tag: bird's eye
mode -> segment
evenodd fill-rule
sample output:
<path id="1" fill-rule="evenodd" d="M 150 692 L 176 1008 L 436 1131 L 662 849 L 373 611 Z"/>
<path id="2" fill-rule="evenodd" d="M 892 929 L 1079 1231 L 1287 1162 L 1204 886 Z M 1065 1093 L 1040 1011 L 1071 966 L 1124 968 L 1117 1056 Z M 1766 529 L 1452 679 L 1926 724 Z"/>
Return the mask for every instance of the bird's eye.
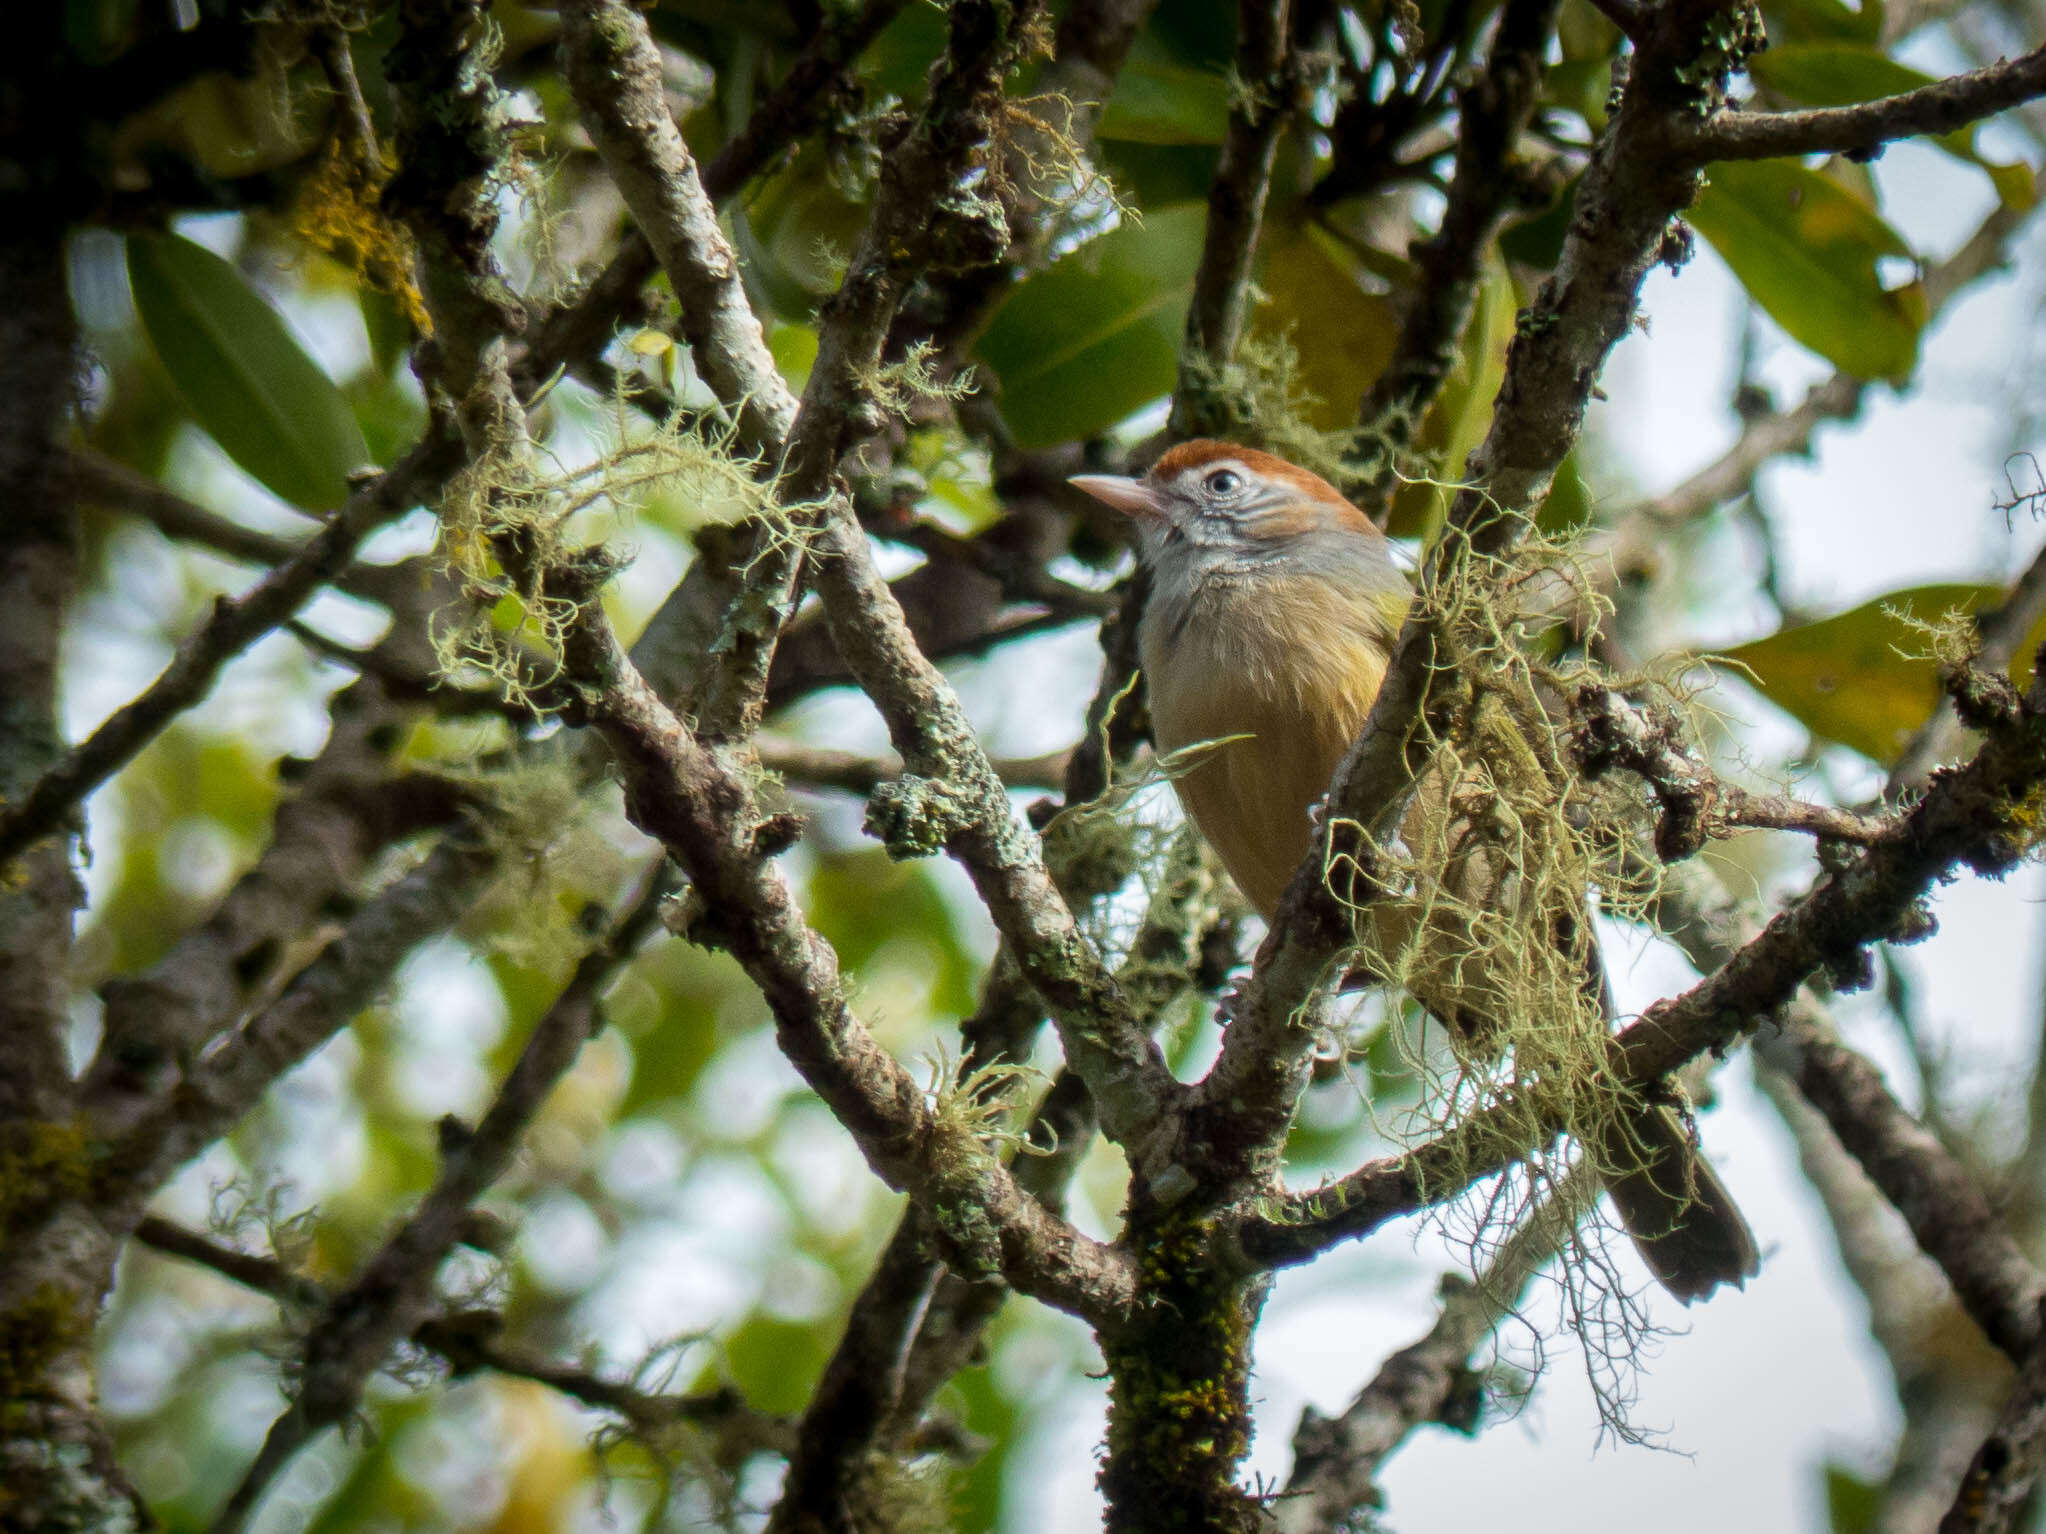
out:
<path id="1" fill-rule="evenodd" d="M 1233 471 L 1225 468 L 1218 469 L 1206 476 L 1204 486 L 1211 495 L 1221 498 L 1232 496 L 1241 488 L 1242 482 L 1241 476 Z"/>

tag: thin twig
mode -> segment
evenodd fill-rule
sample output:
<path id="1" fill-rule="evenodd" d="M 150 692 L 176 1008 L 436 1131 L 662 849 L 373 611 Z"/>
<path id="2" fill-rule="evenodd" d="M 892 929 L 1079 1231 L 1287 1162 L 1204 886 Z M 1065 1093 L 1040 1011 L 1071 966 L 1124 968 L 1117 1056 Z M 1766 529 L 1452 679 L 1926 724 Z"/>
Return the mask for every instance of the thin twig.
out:
<path id="1" fill-rule="evenodd" d="M 1376 1478 L 1382 1465 L 1420 1424 L 1444 1420 L 1478 1389 L 1468 1365 L 1473 1353 L 1516 1306 L 1531 1280 L 1549 1263 L 1598 1197 L 1600 1185 L 1591 1169 L 1581 1164 L 1572 1168 L 1502 1244 L 1474 1279 L 1444 1278 L 1441 1313 L 1427 1334 L 1390 1356 L 1339 1417 L 1327 1418 L 1307 1407 L 1294 1434 L 1294 1464 L 1284 1493 L 1274 1509 L 1281 1534 L 1343 1534 L 1377 1503 Z"/>
<path id="2" fill-rule="evenodd" d="M 1280 138 L 1292 115 L 1299 89 L 1291 61 L 1292 0 L 1238 0 L 1234 92 L 1216 169 L 1210 183 L 1205 234 L 1186 323 L 1178 385 L 1172 401 L 1172 431 L 1183 437 L 1223 429 L 1223 423 L 1207 421 L 1201 381 L 1233 362 L 1250 308 L 1251 274 Z"/>
<path id="3" fill-rule="evenodd" d="M 213 1534 L 239 1534 L 270 1483 L 309 1439 L 356 1411 L 362 1390 L 398 1340 L 409 1335 L 427 1318 L 441 1262 L 456 1243 L 474 1202 L 503 1173 L 524 1130 L 600 1021 L 597 999 L 654 926 L 669 887 L 663 856 L 647 872 L 624 915 L 578 965 L 567 984 L 539 1021 L 480 1124 L 447 1151 L 441 1175 L 410 1217 L 380 1245 L 348 1287 L 334 1294 L 307 1332 L 296 1399 L 273 1423 L 260 1452 L 213 1525 Z"/>
<path id="4" fill-rule="evenodd" d="M 149 688 L 119 709 L 10 805 L 0 809 L 0 866 L 43 837 L 59 830 L 83 799 L 136 756 L 175 717 L 204 697 L 225 664 L 290 616 L 321 586 L 343 571 L 366 535 L 415 504 L 452 469 L 456 460 L 448 442 L 430 437 L 398 464 L 355 493 L 340 511 L 288 561 L 274 568 L 239 599 L 219 599 L 207 621 L 180 644 L 176 656 Z"/>
<path id="5" fill-rule="evenodd" d="M 652 1393 L 516 1349 L 502 1340 L 504 1318 L 488 1311 L 465 1311 L 426 1317 L 411 1333 L 411 1342 L 442 1357 L 457 1376 L 487 1370 L 544 1384 L 586 1405 L 611 1412 L 633 1426 L 648 1429 L 674 1422 L 692 1422 L 723 1433 L 736 1423 L 763 1449 L 786 1453 L 792 1438 L 786 1420 L 754 1411 L 730 1388 L 692 1395 L 671 1396 Z M 315 1313 L 331 1302 L 327 1289 L 275 1259 L 245 1252 L 152 1214 L 138 1222 L 132 1239 L 149 1248 L 210 1269 L 299 1313 Z"/>
<path id="6" fill-rule="evenodd" d="M 1454 367 L 1458 345 L 1475 312 L 1484 266 L 1500 225 L 1531 188 L 1515 146 L 1539 103 L 1547 49 L 1554 29 L 1559 0 L 1512 0 L 1504 7 L 1483 72 L 1459 92 L 1456 167 L 1437 232 L 1410 252 L 1419 278 L 1404 300 L 1399 336 L 1388 362 L 1359 406 L 1358 418 L 1378 459 L 1362 508 L 1382 521 L 1400 462 Z"/>

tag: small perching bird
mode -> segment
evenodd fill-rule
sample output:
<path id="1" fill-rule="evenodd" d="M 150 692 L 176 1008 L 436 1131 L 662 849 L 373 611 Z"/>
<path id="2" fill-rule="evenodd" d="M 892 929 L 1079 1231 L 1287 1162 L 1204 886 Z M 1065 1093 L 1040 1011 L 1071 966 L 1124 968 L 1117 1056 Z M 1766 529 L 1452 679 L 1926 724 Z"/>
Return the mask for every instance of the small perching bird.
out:
<path id="1" fill-rule="evenodd" d="M 1175 772 L 1174 785 L 1187 814 L 1252 906 L 1269 920 L 1310 843 L 1312 810 L 1370 711 L 1413 596 L 1383 533 L 1321 477 L 1271 455 L 1223 442 L 1196 439 L 1171 448 L 1142 478 L 1083 474 L 1071 483 L 1132 519 L 1152 587 L 1137 636 L 1157 749 L 1166 756 L 1200 746 Z M 1729 1194 L 1693 1144 L 1680 1117 L 1666 1105 L 1643 1103 L 1597 1147 L 1622 1222 L 1662 1286 L 1686 1305 L 1726 1283 L 1739 1287 L 1760 1268 L 1755 1239 Z M 1429 916 L 1420 955 L 1404 976 L 1416 999 L 1469 1041 L 1501 1028 L 1470 1003 L 1511 989 L 1485 983 L 1486 967 L 1516 962 L 1469 950 Z M 1475 836 L 1435 871 L 1443 888 L 1468 907 L 1514 899 L 1519 884 L 1493 847 L 1478 850 Z M 1603 980 L 1581 887 L 1569 896 L 1572 979 L 1603 997 Z M 1425 783 L 1407 817 L 1444 813 L 1451 786 Z M 1415 922 L 1391 938 L 1375 910 L 1387 946 L 1411 939 Z"/>

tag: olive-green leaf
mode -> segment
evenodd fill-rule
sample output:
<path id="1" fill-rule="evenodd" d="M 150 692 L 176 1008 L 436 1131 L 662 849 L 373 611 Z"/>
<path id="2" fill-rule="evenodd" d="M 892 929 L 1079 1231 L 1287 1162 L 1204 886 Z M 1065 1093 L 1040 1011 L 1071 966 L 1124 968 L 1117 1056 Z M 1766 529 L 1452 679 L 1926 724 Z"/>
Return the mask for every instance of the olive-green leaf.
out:
<path id="1" fill-rule="evenodd" d="M 1220 144 L 1226 129 L 1229 104 L 1229 84 L 1220 72 L 1184 63 L 1147 35 L 1139 36 L 1104 108 L 1097 132 L 1104 140 L 1125 140 L 1154 145 Z"/>
<path id="2" fill-rule="evenodd" d="M 369 454 L 357 422 L 340 391 L 293 337 L 282 319 L 229 262 L 189 240 L 171 234 L 139 233 L 127 240 L 127 266 L 136 308 L 160 360 L 194 418 L 239 466 L 285 501 L 309 511 L 333 510 L 349 497 L 348 475 L 369 463 Z"/>
<path id="3" fill-rule="evenodd" d="M 1186 309 L 1201 248 L 1206 207 L 1190 203 L 1147 212 L 1141 224 L 1126 223 L 1086 245 L 1019 286 L 997 312 L 978 346 L 977 356 L 998 384 L 1002 413 L 1018 445 L 1031 449 L 1098 434 L 1168 392 L 1174 383 Z"/>
<path id="4" fill-rule="evenodd" d="M 1809 40 L 1840 41 L 1872 45 L 1881 38 L 1886 8 L 1877 0 L 1864 0 L 1852 7 L 1840 0 L 1783 0 L 1783 4 L 1765 0 L 1764 13 L 1772 48 Z"/>
<path id="5" fill-rule="evenodd" d="M 1914 369 L 1927 310 L 1921 285 L 1915 282 L 1893 290 L 1884 288 L 1877 269 L 1880 257 L 1909 257 L 1909 247 L 1872 208 L 1841 186 L 1792 161 L 1720 162 L 1709 168 L 1709 183 L 1687 217 L 1726 261 L 1757 303 L 1791 336 L 1855 378 L 1903 381 Z"/>
<path id="6" fill-rule="evenodd" d="M 1996 585 L 1949 583 L 1898 590 L 1823 620 L 1789 627 L 1723 654 L 1750 670 L 1766 697 L 1818 735 L 1849 747 L 1888 765 L 1936 707 L 1939 695 L 1937 668 L 1928 655 L 1927 637 L 1906 620 L 1937 621 L 1950 612 L 1984 612 L 2004 600 L 2004 589 Z M 2019 649 L 2018 676 L 2021 683 L 2029 674 L 2029 658 L 2039 633 Z"/>

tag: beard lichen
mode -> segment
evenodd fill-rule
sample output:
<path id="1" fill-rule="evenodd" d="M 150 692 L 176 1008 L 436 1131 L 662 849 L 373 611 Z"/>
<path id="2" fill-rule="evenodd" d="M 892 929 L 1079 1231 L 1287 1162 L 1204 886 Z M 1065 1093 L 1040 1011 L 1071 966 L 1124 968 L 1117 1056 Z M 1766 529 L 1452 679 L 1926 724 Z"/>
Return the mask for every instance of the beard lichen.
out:
<path id="1" fill-rule="evenodd" d="M 631 557 L 614 549 L 641 504 L 655 494 L 684 509 L 684 521 L 697 528 L 743 522 L 765 530 L 751 558 L 802 544 L 811 533 L 804 505 L 786 505 L 777 497 L 778 477 L 737 446 L 737 428 L 730 420 L 679 410 L 650 429 L 635 426 L 636 412 L 615 399 L 607 438 L 589 463 L 547 474 L 524 441 L 479 454 L 445 490 L 440 513 L 439 552 L 465 601 L 436 615 L 430 631 L 441 674 L 464 686 L 493 688 L 513 709 L 544 716 L 571 701 L 562 687 L 564 647 L 585 604 L 600 602 L 603 586 Z"/>
<path id="2" fill-rule="evenodd" d="M 1352 901 L 1361 874 L 1351 847 L 1366 829 L 1351 823 L 1325 838 L 1324 881 L 1352 909 L 1354 942 L 1342 967 L 1396 987 L 1421 1003 L 1440 1029 L 1389 1032 L 1421 1090 L 1396 1139 L 1433 1142 L 1447 1153 L 1422 1191 L 1478 1268 L 1531 1219 L 1552 1222 L 1544 1237 L 1559 1253 L 1563 1319 L 1580 1340 L 1609 1431 L 1636 1438 L 1627 1418 L 1632 1360 L 1649 1335 L 1645 1312 L 1607 1251 L 1608 1215 L 1584 1219 L 1578 1202 L 1547 1197 L 1578 1161 L 1605 1182 L 1645 1170 L 1655 1149 L 1640 1131 L 1649 1104 L 1617 1074 L 1608 1041 L 1614 1021 L 1593 925 L 1593 913 L 1646 926 L 1660 881 L 1647 796 L 1619 773 L 1587 778 L 1572 758 L 1567 700 L 1585 683 L 1613 688 L 1683 716 L 1688 701 L 1670 681 L 1610 675 L 1588 658 L 1553 658 L 1555 625 L 1536 605 L 1561 579 L 1577 592 L 1592 592 L 1573 545 L 1529 531 L 1510 555 L 1487 558 L 1470 549 L 1416 599 L 1441 640 L 1441 685 L 1455 688 L 1449 709 L 1423 714 L 1433 754 L 1392 839 L 1372 849 L 1378 897 Z M 1582 634 L 1604 614 L 1576 614 Z"/>

